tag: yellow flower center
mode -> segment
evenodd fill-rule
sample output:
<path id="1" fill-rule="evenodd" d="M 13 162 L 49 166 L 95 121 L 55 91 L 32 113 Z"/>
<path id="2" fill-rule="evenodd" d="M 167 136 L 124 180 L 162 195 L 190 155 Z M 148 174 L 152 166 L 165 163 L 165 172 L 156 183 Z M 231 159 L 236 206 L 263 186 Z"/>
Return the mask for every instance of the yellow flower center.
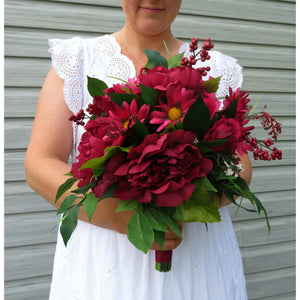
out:
<path id="1" fill-rule="evenodd" d="M 126 129 L 128 128 L 129 120 L 126 120 L 123 124 L 123 128 Z"/>
<path id="2" fill-rule="evenodd" d="M 181 111 L 180 109 L 176 107 L 173 107 L 169 109 L 168 113 L 168 117 L 171 121 L 175 121 L 178 120 L 181 116 Z"/>

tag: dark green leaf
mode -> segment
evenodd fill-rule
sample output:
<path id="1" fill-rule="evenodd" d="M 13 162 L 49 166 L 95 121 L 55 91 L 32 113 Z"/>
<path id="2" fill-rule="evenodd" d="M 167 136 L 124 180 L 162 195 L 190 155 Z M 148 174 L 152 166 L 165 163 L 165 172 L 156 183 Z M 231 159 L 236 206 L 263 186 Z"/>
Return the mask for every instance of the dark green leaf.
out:
<path id="1" fill-rule="evenodd" d="M 93 169 L 94 178 L 95 176 L 96 178 L 99 177 L 105 172 L 105 168 L 100 168 L 98 169 Z"/>
<path id="2" fill-rule="evenodd" d="M 117 208 L 116 211 L 117 212 L 125 211 L 136 210 L 141 204 L 137 201 L 133 199 L 132 199 L 128 201 L 120 200 Z"/>
<path id="3" fill-rule="evenodd" d="M 168 232 L 167 225 L 167 224 L 162 213 L 161 213 L 159 209 L 157 209 L 149 208 L 145 210 L 145 214 L 153 229 L 158 230 L 156 231 Z"/>
<path id="4" fill-rule="evenodd" d="M 80 170 L 88 168 L 99 169 L 105 169 L 105 167 L 109 159 L 116 153 L 120 151 L 128 153 L 129 152 L 129 148 L 126 148 L 118 146 L 112 146 L 106 149 L 105 148 L 105 153 L 102 157 L 98 158 L 91 159 L 89 160 L 80 167 Z"/>
<path id="5" fill-rule="evenodd" d="M 140 121 L 137 116 L 136 118 L 136 122 L 132 127 L 131 129 L 133 133 L 135 136 L 136 137 L 142 141 L 143 139 L 144 141 L 145 136 L 149 135 L 149 132 L 147 127 L 142 123 Z"/>
<path id="6" fill-rule="evenodd" d="M 160 210 L 162 211 L 164 215 L 164 219 L 166 222 L 168 227 L 176 234 L 180 237 L 182 238 L 181 232 L 179 226 L 178 220 L 174 219 L 173 215 L 172 215 L 168 209 L 164 209 L 166 210 Z"/>
<path id="7" fill-rule="evenodd" d="M 161 248 L 161 250 L 163 250 L 163 246 L 165 241 L 165 233 L 161 231 L 154 230 L 154 239 L 158 244 Z"/>
<path id="8" fill-rule="evenodd" d="M 95 211 L 97 206 L 98 200 L 92 192 L 90 192 L 85 198 L 83 202 L 83 207 L 86 213 L 89 218 L 89 221 L 91 221 L 91 219 Z"/>
<path id="9" fill-rule="evenodd" d="M 146 104 L 151 105 L 149 106 L 153 107 L 158 104 L 158 91 L 153 88 L 145 86 L 141 84 L 139 84 L 139 85 L 141 89 L 143 103 Z"/>
<path id="10" fill-rule="evenodd" d="M 72 209 L 63 215 L 63 220 L 61 225 L 60 230 L 65 246 L 67 246 L 67 244 L 73 232 L 77 225 L 78 217 L 78 215 L 80 207 L 79 205 L 75 205 L 77 206 L 73 206 Z"/>
<path id="11" fill-rule="evenodd" d="M 115 184 L 110 185 L 104 192 L 100 198 L 99 201 L 104 199 L 107 198 L 112 198 L 114 194 L 115 188 L 116 190 L 117 183 L 113 183 Z"/>
<path id="12" fill-rule="evenodd" d="M 96 182 L 91 182 L 89 183 L 84 186 L 80 188 L 78 188 L 72 191 L 72 193 L 79 194 L 86 194 L 90 188 L 93 188 L 91 187 L 95 186 Z"/>
<path id="13" fill-rule="evenodd" d="M 216 93 L 218 89 L 219 85 L 219 84 L 221 77 L 216 77 L 218 78 L 212 78 L 206 81 L 203 85 L 209 94 L 210 93 Z"/>
<path id="14" fill-rule="evenodd" d="M 191 106 L 187 112 L 183 121 L 183 126 L 184 130 L 193 132 L 198 136 L 202 137 L 201 136 L 205 134 L 209 128 L 211 124 L 210 116 L 210 112 L 207 106 L 203 100 L 200 91 L 199 94 L 197 98 L 193 104 Z"/>
<path id="15" fill-rule="evenodd" d="M 105 94 L 103 91 L 108 88 L 108 87 L 105 82 L 102 81 L 96 78 L 94 78 L 87 76 L 88 78 L 88 82 L 87 87 L 89 92 L 92 97 L 99 96 L 104 96 Z"/>
<path id="16" fill-rule="evenodd" d="M 133 99 L 137 99 L 138 98 L 137 95 L 132 94 L 120 93 L 107 93 L 107 94 L 113 102 L 114 102 L 120 107 L 122 106 L 124 101 L 128 103 L 129 104 L 131 103 Z"/>
<path id="17" fill-rule="evenodd" d="M 144 51 L 147 57 L 150 64 L 151 65 L 154 67 L 157 66 L 162 66 L 166 68 L 168 68 L 168 61 L 156 51 L 154 50 L 144 49 Z"/>
<path id="18" fill-rule="evenodd" d="M 69 195 L 69 196 L 65 198 L 63 202 L 61 203 L 60 208 L 57 213 L 58 214 L 64 213 L 77 199 L 78 197 L 75 195 Z"/>
<path id="19" fill-rule="evenodd" d="M 204 177 L 199 180 L 199 184 L 203 184 L 207 190 L 208 191 L 218 192 L 217 191 L 217 190 L 211 182 L 207 177 Z"/>
<path id="20" fill-rule="evenodd" d="M 58 190 L 56 196 L 55 202 L 67 191 L 70 189 L 77 180 L 73 177 L 68 179 L 58 188 Z"/>
<path id="21" fill-rule="evenodd" d="M 227 118 L 233 118 L 236 112 L 238 104 L 238 98 L 240 97 L 236 97 L 225 110 L 221 112 L 221 115 L 223 115 Z"/>
<path id="22" fill-rule="evenodd" d="M 131 217 L 128 223 L 127 230 L 127 232 L 128 238 L 133 245 L 138 249 L 144 252 L 146 254 L 153 243 L 154 239 L 154 232 L 151 225 L 148 220 L 148 219 L 142 212 L 138 211 Z"/>

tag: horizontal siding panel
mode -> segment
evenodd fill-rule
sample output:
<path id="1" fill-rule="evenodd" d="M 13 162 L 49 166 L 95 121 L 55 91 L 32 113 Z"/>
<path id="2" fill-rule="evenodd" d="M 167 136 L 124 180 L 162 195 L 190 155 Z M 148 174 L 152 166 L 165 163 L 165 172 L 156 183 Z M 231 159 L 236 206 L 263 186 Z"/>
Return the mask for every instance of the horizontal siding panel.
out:
<path id="1" fill-rule="evenodd" d="M 296 298 L 296 293 L 295 291 L 287 294 L 282 294 L 274 296 L 261 298 L 258 300 L 295 300 Z"/>
<path id="2" fill-rule="evenodd" d="M 5 279 L 8 281 L 33 278 L 34 277 L 48 276 L 52 274 L 51 273 L 53 263 L 55 247 L 55 243 L 50 244 L 38 245 L 31 246 L 12 248 L 5 249 L 4 253 L 5 259 Z"/>
<path id="3" fill-rule="evenodd" d="M 264 192 L 277 191 L 283 191 L 294 190 L 296 185 L 295 179 L 296 177 L 296 171 L 294 166 L 273 166 L 275 167 L 255 168 L 253 170 L 252 181 L 250 185 L 251 188 L 254 193 Z"/>
<path id="4" fill-rule="evenodd" d="M 266 297 L 271 297 L 271 299 L 274 299 L 273 296 L 280 295 L 293 292 L 295 291 L 295 268 L 291 267 L 291 268 L 282 269 L 253 274 L 249 274 L 246 278 L 247 282 L 247 287 L 249 300 L 260 300 Z"/>
<path id="5" fill-rule="evenodd" d="M 226 54 L 234 57 L 238 59 L 238 63 L 245 67 L 270 68 L 295 69 L 295 48 L 289 48 L 277 46 L 254 45 L 242 44 L 236 44 L 220 42 L 215 42 L 215 49 Z M 11 28 L 7 27 L 5 34 L 5 55 L 7 56 L 45 58 L 49 57 L 48 48 L 48 39 L 53 38 L 70 38 L 74 36 L 79 36 L 83 38 L 95 37 L 102 35 L 98 32 L 93 34 L 87 33 L 84 34 L 80 33 L 61 32 L 26 28 L 18 28 L 18 32 L 15 28 Z"/>
<path id="6" fill-rule="evenodd" d="M 8 87 L 4 89 L 5 103 L 5 117 L 22 117 L 26 118 L 31 117 L 32 119 L 35 115 L 38 100 L 40 92 L 40 88 L 30 88 L 22 87 L 20 88 Z M 256 100 L 259 99 L 258 105 L 255 112 L 258 112 L 262 110 L 264 105 L 267 104 L 267 111 L 275 117 L 278 116 L 295 116 L 296 108 L 295 94 L 286 94 L 282 95 L 281 93 L 252 93 L 248 96 L 251 100 L 252 105 L 255 105 Z"/>
<path id="7" fill-rule="evenodd" d="M 30 245 L 56 242 L 57 232 L 57 228 L 54 228 L 57 223 L 59 218 L 54 211 L 49 212 L 31 213 L 26 214 L 6 215 L 5 218 L 5 247 L 13 247 Z"/>
<path id="8" fill-rule="evenodd" d="M 268 21 L 273 23 L 276 20 L 280 19 L 280 22 L 290 24 L 295 24 L 295 14 L 294 5 L 288 5 L 279 2 L 274 5 L 274 2 L 257 0 L 252 0 L 251 3 L 247 2 L 242 2 L 237 0 L 225 1 L 205 1 L 197 6 L 193 0 L 184 0 L 180 12 L 186 14 L 208 15 L 211 16 L 224 18 L 224 17 L 241 19 L 246 20 L 260 20 L 266 22 Z M 95 4 L 94 0 L 50 0 L 53 2 L 63 2 L 83 4 Z M 97 1 L 97 5 L 120 7 L 120 0 L 114 0 L 109 2 L 103 0 Z"/>
<path id="9" fill-rule="evenodd" d="M 264 206 L 267 211 L 268 217 L 277 217 L 282 216 L 295 215 L 296 211 L 296 205 L 295 201 L 296 197 L 296 190 L 292 191 L 257 193 L 255 194 L 260 200 Z M 245 210 L 234 205 L 230 205 L 228 209 L 232 218 L 233 222 L 238 222 L 236 221 L 255 219 L 260 218 L 264 218 L 263 212 L 261 213 L 262 215 L 260 216 L 255 212 L 252 213 Z M 253 208 L 248 200 L 243 199 L 241 205 L 247 208 Z M 240 199 L 236 202 L 240 203 Z"/>
<path id="10" fill-rule="evenodd" d="M 17 214 L 34 212 L 55 211 L 57 210 L 39 195 L 32 191 L 26 192 L 22 192 L 24 193 L 17 192 L 11 195 L 5 195 L 5 200 L 4 205 L 5 213 L 6 215 L 11 214 Z M 13 183 L 11 184 L 16 188 L 16 192 L 19 184 Z"/>
<path id="11" fill-rule="evenodd" d="M 11 1 L 6 3 L 5 24 L 9 26 L 15 26 L 45 28 L 71 30 L 77 30 L 95 32 L 99 32 L 99 28 L 105 28 L 107 32 L 113 32 L 119 30 L 122 26 L 124 22 L 124 16 L 121 10 L 103 7 L 84 6 L 85 13 L 82 14 L 83 5 L 73 5 L 71 15 L 69 3 L 60 3 L 60 9 L 57 11 L 57 4 L 40 0 L 38 5 L 33 1 L 26 1 L 26 4 L 19 1 Z M 214 40 L 225 41 L 229 40 L 234 42 L 243 43 L 267 44 L 274 45 L 276 40 L 276 45 L 295 46 L 294 35 L 295 37 L 295 26 L 291 25 L 258 22 L 241 20 L 223 19 L 218 22 L 213 18 L 205 16 L 202 17 L 179 15 L 174 23 L 174 31 L 178 37 L 186 37 L 186 33 L 189 32 L 191 36 L 198 36 L 201 31 L 201 38 L 209 36 Z M 221 25 L 223 30 L 219 31 Z M 261 33 L 258 36 L 257 32 Z M 277 38 L 280 34 L 280 39 Z"/>
<path id="12" fill-rule="evenodd" d="M 296 262 L 296 254 L 295 247 L 296 249 L 295 241 L 290 242 L 286 242 L 282 244 L 271 244 L 266 246 L 254 247 L 246 248 L 241 250 L 245 274 L 261 272 L 283 268 L 295 266 Z"/>
<path id="13" fill-rule="evenodd" d="M 51 66 L 50 59 L 15 58 L 7 57 L 5 60 L 5 73 L 6 75 L 4 81 L 5 86 L 10 87 L 41 87 L 46 76 Z M 278 72 L 271 69 L 260 69 L 260 70 L 248 68 L 244 68 L 244 81 L 243 88 L 249 92 L 278 92 L 282 93 L 286 92 L 290 93 L 295 91 L 295 70 L 282 70 Z M 279 80 L 281 84 L 277 84 Z"/>
<path id="14" fill-rule="evenodd" d="M 6 172 L 5 171 L 4 177 L 5 181 L 13 181 L 18 180 L 18 181 L 26 179 L 25 178 L 24 163 L 25 151 L 16 151 L 18 152 L 12 151 L 14 152 L 9 152 L 4 154 L 4 164 Z M 280 143 L 276 143 L 276 147 L 277 147 L 283 152 L 284 158 L 281 160 L 270 161 L 266 162 L 258 160 L 258 161 L 253 160 L 253 166 L 256 167 L 256 166 L 260 167 L 265 166 L 270 167 L 270 166 L 293 165 L 295 162 L 295 142 L 285 142 Z M 251 159 L 253 154 L 250 154 Z"/>
<path id="15" fill-rule="evenodd" d="M 252 246 L 265 245 L 275 243 L 280 243 L 294 241 L 295 239 L 295 216 L 284 216 L 276 218 L 270 218 L 271 231 L 268 233 L 266 222 L 264 219 L 250 220 L 235 223 L 235 231 L 237 236 L 238 242 L 240 247 L 248 247 Z"/>
<path id="16" fill-rule="evenodd" d="M 4 291 L 5 293 L 5 300 L 47 300 L 49 297 L 49 293 L 50 287 L 51 275 L 46 277 L 37 277 L 16 281 L 6 282 Z"/>

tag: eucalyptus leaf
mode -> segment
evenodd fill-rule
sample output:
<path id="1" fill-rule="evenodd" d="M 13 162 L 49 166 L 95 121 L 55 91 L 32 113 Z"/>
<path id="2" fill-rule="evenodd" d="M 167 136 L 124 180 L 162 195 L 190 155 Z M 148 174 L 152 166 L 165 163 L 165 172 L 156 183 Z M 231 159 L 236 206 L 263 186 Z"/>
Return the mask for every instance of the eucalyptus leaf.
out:
<path id="1" fill-rule="evenodd" d="M 67 212 L 66 215 L 64 214 L 62 223 L 60 228 L 60 232 L 62 236 L 65 246 L 67 246 L 67 244 L 71 236 L 77 225 L 78 217 L 78 215 L 80 207 L 79 205 L 75 205 L 77 206 L 73 206 L 72 209 Z"/>
<path id="2" fill-rule="evenodd" d="M 104 90 L 108 88 L 108 87 L 104 81 L 99 80 L 99 79 L 87 76 L 88 80 L 88 82 L 87 87 L 89 92 L 92 97 L 99 96 L 103 96 L 105 95 Z"/>
<path id="3" fill-rule="evenodd" d="M 129 241 L 138 249 L 142 251 L 146 254 L 153 243 L 154 239 L 154 232 L 151 225 L 148 220 L 148 219 L 142 212 L 138 211 L 131 217 L 128 223 L 127 229 L 127 233 Z"/>
<path id="4" fill-rule="evenodd" d="M 89 193 L 88 193 L 83 202 L 83 206 L 84 210 L 89 218 L 89 221 L 91 221 L 91 219 L 97 207 L 98 201 L 98 200 L 92 192 L 91 192 Z"/>

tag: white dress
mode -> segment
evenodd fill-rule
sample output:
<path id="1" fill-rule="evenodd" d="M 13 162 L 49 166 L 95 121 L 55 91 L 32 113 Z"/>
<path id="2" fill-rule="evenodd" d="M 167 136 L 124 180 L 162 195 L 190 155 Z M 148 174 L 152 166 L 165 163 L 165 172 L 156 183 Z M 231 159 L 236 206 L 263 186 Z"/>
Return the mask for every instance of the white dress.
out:
<path id="1" fill-rule="evenodd" d="M 173 251 L 172 270 L 166 273 L 161 273 L 155 270 L 154 251 L 150 250 L 147 255 L 138 250 L 128 241 L 127 236 L 80 221 L 77 226 L 66 248 L 59 233 L 58 237 L 53 272 L 50 296 L 50 300 L 186 300 L 243 300 L 247 299 L 243 267 L 239 249 L 229 213 L 225 207 L 220 209 L 222 221 L 218 223 L 208 224 L 197 223 L 183 224 L 183 242 Z M 110 77 L 118 77 L 124 79 L 135 77 L 135 69 L 131 60 L 121 54 L 120 46 L 113 37 L 106 35 L 101 37 L 88 39 L 74 38 L 67 40 L 49 40 L 51 54 L 52 52 L 52 63 L 58 75 L 65 80 L 64 91 L 66 102 L 71 111 L 75 114 L 80 109 L 85 108 L 91 99 L 86 88 L 86 81 L 87 75 L 103 80 L 110 86 L 118 81 Z M 215 51 L 211 51 L 211 59 L 206 63 L 211 66 L 210 76 L 222 76 L 220 87 L 217 93 L 219 97 L 227 95 L 229 86 L 234 89 L 242 85 L 242 68 L 237 64 L 235 59 Z M 74 149 L 73 156 L 75 160 L 83 128 L 74 125 Z M 183 44 L 179 51 L 188 54 L 189 48 L 188 44 Z"/>

